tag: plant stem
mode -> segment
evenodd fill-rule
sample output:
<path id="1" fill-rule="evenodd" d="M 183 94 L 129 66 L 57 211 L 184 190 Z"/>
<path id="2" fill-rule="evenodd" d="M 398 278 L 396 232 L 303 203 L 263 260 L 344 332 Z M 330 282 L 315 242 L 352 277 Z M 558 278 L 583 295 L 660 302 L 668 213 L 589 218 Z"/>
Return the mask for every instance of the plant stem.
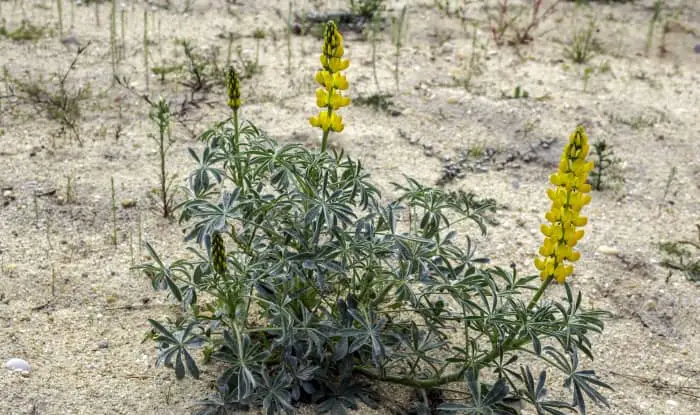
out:
<path id="1" fill-rule="evenodd" d="M 144 61 L 145 79 L 146 91 L 149 91 L 149 71 L 148 48 L 148 9 L 144 8 L 144 20 L 143 27 L 144 25 L 143 40 L 143 49 Z"/>
<path id="2" fill-rule="evenodd" d="M 325 152 L 326 150 L 327 145 L 327 141 L 329 134 L 329 129 L 328 131 L 324 131 L 322 139 L 321 150 L 321 152 Z"/>
<path id="3" fill-rule="evenodd" d="M 289 2 L 289 8 L 286 34 L 287 40 L 287 73 L 290 74 L 292 73 L 291 64 L 292 55 L 291 44 L 291 30 L 292 18 L 293 4 L 291 0 Z"/>
<path id="4" fill-rule="evenodd" d="M 63 28 L 62 11 L 63 7 L 62 6 L 62 0 L 57 0 L 58 21 L 59 37 L 59 38 L 63 39 Z"/>
<path id="5" fill-rule="evenodd" d="M 419 389 L 430 389 L 461 380 L 468 367 L 462 368 L 446 375 L 428 379 L 417 379 L 413 377 L 406 377 L 386 375 L 381 374 L 372 369 L 357 366 L 354 370 L 363 375 L 371 379 L 396 384 L 407 386 Z M 488 354 L 477 360 L 473 363 L 472 367 L 482 368 L 502 354 L 512 350 L 516 350 L 531 341 L 529 337 L 525 337 L 513 342 L 506 341 L 499 350 L 495 349 Z"/>
<path id="6" fill-rule="evenodd" d="M 233 144 L 235 165 L 236 173 L 233 178 L 236 178 L 237 182 L 236 184 L 241 188 L 243 184 L 243 172 L 241 171 L 240 160 L 238 159 L 239 155 L 239 150 L 240 146 L 239 139 L 240 134 L 238 113 L 238 109 L 233 110 L 234 132 L 234 140 Z"/>
<path id="7" fill-rule="evenodd" d="M 116 82 L 116 78 L 118 71 L 118 54 L 117 50 L 116 29 L 116 19 L 117 5 L 116 0 L 112 0 L 111 14 L 110 19 L 110 39 L 111 59 L 113 75 L 112 80 L 112 86 L 114 86 Z"/>
<path id="8" fill-rule="evenodd" d="M 165 130 L 161 125 L 159 143 L 160 163 L 161 187 L 161 194 L 163 206 L 163 215 L 166 219 L 169 215 L 169 208 L 167 198 L 166 188 L 166 184 L 165 159 L 165 155 L 166 151 L 165 146 Z"/>
<path id="9" fill-rule="evenodd" d="M 111 184 L 111 200 L 112 222 L 112 241 L 113 245 L 117 246 L 117 230 L 116 209 L 117 211 L 116 202 L 116 196 L 115 191 L 114 178 L 112 177 L 110 178 Z"/>
<path id="10" fill-rule="evenodd" d="M 552 281 L 553 280 L 553 276 L 549 276 L 541 285 L 537 292 L 534 295 L 527 307 L 527 310 L 530 311 L 536 304 L 546 289 Z"/>
<path id="11" fill-rule="evenodd" d="M 70 1 L 70 29 L 71 33 L 74 29 L 75 15 L 75 1 L 73 0 L 74 1 Z"/>
<path id="12" fill-rule="evenodd" d="M 121 8 L 120 12 L 120 16 L 121 38 L 121 44 L 119 48 L 119 59 L 120 61 L 125 59 L 126 49 L 125 33 L 126 19 L 126 10 Z"/>
<path id="13" fill-rule="evenodd" d="M 379 28 L 379 14 L 377 11 L 373 17 L 371 26 L 372 38 L 372 66 L 374 82 L 379 94 L 380 89 L 378 80 L 376 64 L 376 46 Z"/>
<path id="14" fill-rule="evenodd" d="M 260 45 L 260 39 L 256 39 L 256 51 L 255 64 L 256 68 L 259 67 L 259 63 Z"/>

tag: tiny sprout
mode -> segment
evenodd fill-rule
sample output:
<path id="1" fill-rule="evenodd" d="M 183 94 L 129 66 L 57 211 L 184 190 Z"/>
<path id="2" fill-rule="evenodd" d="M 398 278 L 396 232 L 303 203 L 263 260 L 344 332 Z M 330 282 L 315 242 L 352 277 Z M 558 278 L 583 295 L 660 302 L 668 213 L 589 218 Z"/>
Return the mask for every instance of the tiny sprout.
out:
<path id="1" fill-rule="evenodd" d="M 595 190 L 600 191 L 607 187 L 611 181 L 620 181 L 621 177 L 617 167 L 621 160 L 615 156 L 613 147 L 604 140 L 599 140 L 593 144 L 593 154 L 595 162 L 595 168 L 589 173 L 589 181 Z"/>
<path id="2" fill-rule="evenodd" d="M 169 104 L 161 97 L 157 103 L 153 103 L 150 114 L 150 118 L 157 126 L 159 131 L 158 136 L 154 137 L 159 147 L 160 186 L 159 195 L 160 195 L 161 211 L 163 217 L 168 218 L 172 214 L 173 197 L 168 181 L 166 171 L 166 155 L 171 143 L 170 136 L 170 111 Z"/>
<path id="3" fill-rule="evenodd" d="M 264 29 L 260 28 L 257 28 L 253 33 L 253 38 L 258 40 L 263 39 L 266 37 L 266 33 Z"/>

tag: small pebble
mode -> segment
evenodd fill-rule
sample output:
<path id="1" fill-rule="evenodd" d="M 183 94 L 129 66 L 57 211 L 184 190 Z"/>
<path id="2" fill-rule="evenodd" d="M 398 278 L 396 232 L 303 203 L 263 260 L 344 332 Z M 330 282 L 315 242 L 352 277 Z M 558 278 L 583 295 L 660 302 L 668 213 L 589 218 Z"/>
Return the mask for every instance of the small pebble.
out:
<path id="1" fill-rule="evenodd" d="M 669 406 L 675 407 L 678 406 L 678 402 L 670 399 L 666 401 L 666 404 Z"/>
<path id="2" fill-rule="evenodd" d="M 605 255 L 609 255 L 614 256 L 612 255 L 617 255 L 621 252 L 620 251 L 619 249 L 614 247 L 603 245 L 602 245 L 596 250 L 600 253 Z"/>
<path id="3" fill-rule="evenodd" d="M 98 343 L 98 347 L 101 349 L 107 349 L 109 347 L 109 343 L 108 340 L 103 340 Z"/>
<path id="4" fill-rule="evenodd" d="M 5 363 L 5 367 L 9 370 L 23 374 L 27 374 L 31 373 L 31 367 L 28 362 L 22 359 L 16 358 L 12 358 Z"/>

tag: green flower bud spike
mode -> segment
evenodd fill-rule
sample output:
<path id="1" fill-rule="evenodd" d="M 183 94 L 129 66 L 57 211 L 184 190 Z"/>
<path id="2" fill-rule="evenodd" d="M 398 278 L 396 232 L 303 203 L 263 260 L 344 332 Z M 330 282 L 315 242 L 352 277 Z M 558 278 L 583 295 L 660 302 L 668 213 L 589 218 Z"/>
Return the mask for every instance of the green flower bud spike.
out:
<path id="1" fill-rule="evenodd" d="M 237 112 L 241 105 L 240 81 L 238 75 L 233 67 L 229 67 L 226 73 L 226 85 L 228 100 L 227 105 L 235 112 Z"/>
<path id="2" fill-rule="evenodd" d="M 223 278 L 225 278 L 227 269 L 227 265 L 226 252 L 224 242 L 221 233 L 216 232 L 212 237 L 211 254 L 211 258 L 215 272 Z"/>

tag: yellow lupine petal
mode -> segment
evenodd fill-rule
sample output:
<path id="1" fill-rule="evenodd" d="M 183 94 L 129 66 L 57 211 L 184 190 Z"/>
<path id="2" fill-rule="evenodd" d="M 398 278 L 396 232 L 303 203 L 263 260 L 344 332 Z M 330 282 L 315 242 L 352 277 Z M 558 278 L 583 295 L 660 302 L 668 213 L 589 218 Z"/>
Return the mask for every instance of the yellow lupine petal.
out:
<path id="1" fill-rule="evenodd" d="M 338 132 L 342 132 L 344 128 L 344 124 L 342 122 L 342 117 L 334 113 L 333 113 L 330 120 L 330 127 L 333 131 Z"/>
<path id="2" fill-rule="evenodd" d="M 326 90 L 322 88 L 318 88 L 316 91 L 316 102 L 318 107 L 323 108 L 328 106 L 328 94 Z"/>
<path id="3" fill-rule="evenodd" d="M 345 76 L 339 73 L 335 73 L 334 75 L 333 73 L 333 79 L 332 83 L 333 87 L 334 87 L 340 90 L 346 90 L 348 87 L 348 82 Z"/>
<path id="4" fill-rule="evenodd" d="M 580 252 L 576 251 L 572 251 L 568 257 L 568 260 L 572 262 L 575 262 L 579 260 L 581 255 Z"/>
<path id="5" fill-rule="evenodd" d="M 341 96 L 339 93 L 334 93 L 330 98 L 330 104 L 333 109 L 338 109 L 345 106 L 349 105 L 350 101 L 350 99 L 346 97 Z"/>
<path id="6" fill-rule="evenodd" d="M 537 269 L 541 271 L 544 270 L 545 266 L 545 261 L 541 258 L 540 257 L 536 257 L 534 261 L 535 266 Z"/>

